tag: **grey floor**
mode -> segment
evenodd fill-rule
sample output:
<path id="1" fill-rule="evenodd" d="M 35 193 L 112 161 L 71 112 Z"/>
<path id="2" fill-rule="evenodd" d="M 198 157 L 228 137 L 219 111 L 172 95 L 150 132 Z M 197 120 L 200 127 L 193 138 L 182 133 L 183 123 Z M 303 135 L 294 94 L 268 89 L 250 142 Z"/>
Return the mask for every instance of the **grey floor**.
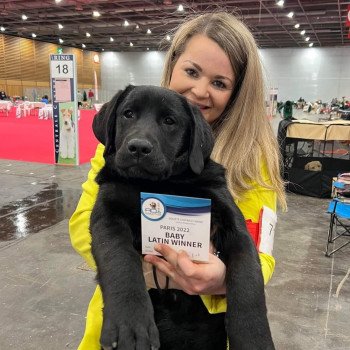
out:
<path id="1" fill-rule="evenodd" d="M 0 349 L 31 350 L 51 350 L 76 349 L 83 333 L 86 308 L 95 286 L 93 272 L 89 271 L 80 256 L 71 248 L 68 232 L 68 219 L 74 210 L 81 191 L 81 183 L 86 179 L 89 163 L 76 167 L 57 166 L 4 160 L 0 161 Z M 277 349 L 305 350 L 316 349 L 350 349 L 350 245 L 329 258 L 324 255 L 328 228 L 329 216 L 326 211 L 328 200 L 290 194 L 288 198 L 289 212 L 279 214 L 279 221 L 276 234 L 274 253 L 277 263 L 274 276 L 266 288 L 270 324 Z M 277 116 L 272 122 L 275 129 L 279 121 Z"/>

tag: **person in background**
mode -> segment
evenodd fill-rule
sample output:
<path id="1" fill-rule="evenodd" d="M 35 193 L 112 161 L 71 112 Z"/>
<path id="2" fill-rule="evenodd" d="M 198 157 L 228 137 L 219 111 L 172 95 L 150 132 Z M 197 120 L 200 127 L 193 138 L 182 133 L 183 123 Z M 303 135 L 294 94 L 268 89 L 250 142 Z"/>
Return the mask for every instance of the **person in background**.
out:
<path id="1" fill-rule="evenodd" d="M 6 92 L 2 90 L 0 92 L 0 100 L 6 100 L 7 98 Z"/>
<path id="2" fill-rule="evenodd" d="M 161 85 L 182 94 L 190 102 L 199 107 L 203 116 L 211 126 L 215 137 L 215 145 L 211 158 L 227 168 L 227 179 L 229 188 L 247 222 L 247 226 L 252 232 L 260 229 L 259 220 L 265 211 L 276 212 L 277 197 L 282 208 L 287 208 L 283 181 L 280 175 L 280 159 L 278 145 L 265 114 L 263 77 L 261 64 L 255 40 L 246 26 L 233 15 L 225 12 L 216 12 L 197 16 L 185 22 L 178 28 L 166 57 Z M 210 254 L 209 264 L 196 264 L 189 259 L 186 253 L 173 250 L 168 246 L 159 244 L 156 249 L 165 259 L 150 255 L 145 256 L 143 265 L 145 276 L 149 276 L 152 265 L 156 266 L 158 275 L 168 276 L 170 280 L 170 288 L 178 288 L 189 294 L 200 295 L 203 303 L 210 313 L 226 312 L 225 264 L 216 255 Z M 92 269 L 97 269 L 91 251 L 91 237 L 89 229 L 90 217 L 99 188 L 94 179 L 104 165 L 104 145 L 98 144 L 86 182 L 82 185 L 83 191 L 77 207 L 69 222 L 70 237 L 73 246 L 84 258 Z M 85 333 L 78 350 L 101 350 L 99 342 L 103 320 L 102 310 L 103 304 L 101 289 L 98 285 L 88 307 Z M 272 255 L 273 234 L 265 250 L 261 251 L 258 246 L 264 282 L 268 282 L 274 270 L 275 261 Z M 148 282 L 147 288 L 155 288 L 153 280 Z M 268 240 L 269 233 L 260 232 Z"/>
<path id="3" fill-rule="evenodd" d="M 94 94 L 94 93 L 90 88 L 88 92 L 88 97 L 90 102 L 90 106 L 91 108 L 93 104 Z"/>
<path id="4" fill-rule="evenodd" d="M 48 97 L 48 95 L 44 95 L 41 100 L 41 102 L 45 103 L 46 104 L 50 103 L 49 102 Z"/>
<path id="5" fill-rule="evenodd" d="M 77 98 L 78 106 L 78 110 L 81 106 L 82 107 L 83 96 L 81 92 L 80 91 L 79 89 L 77 92 Z"/>

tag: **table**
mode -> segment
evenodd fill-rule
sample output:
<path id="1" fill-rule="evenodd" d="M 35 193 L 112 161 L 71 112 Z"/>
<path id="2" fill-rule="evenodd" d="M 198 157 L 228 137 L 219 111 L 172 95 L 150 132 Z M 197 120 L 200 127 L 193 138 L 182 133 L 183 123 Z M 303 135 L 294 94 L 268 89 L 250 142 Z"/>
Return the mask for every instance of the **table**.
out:
<path id="1" fill-rule="evenodd" d="M 11 109 L 12 105 L 13 105 L 11 101 L 4 100 L 0 100 L 0 115 L 7 116 L 8 116 L 9 112 Z"/>

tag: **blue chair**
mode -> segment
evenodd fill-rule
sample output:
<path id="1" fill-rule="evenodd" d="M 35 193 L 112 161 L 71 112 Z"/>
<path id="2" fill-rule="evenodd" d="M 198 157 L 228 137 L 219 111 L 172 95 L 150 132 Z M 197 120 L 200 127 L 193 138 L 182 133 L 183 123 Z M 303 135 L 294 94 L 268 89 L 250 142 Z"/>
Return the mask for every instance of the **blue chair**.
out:
<path id="1" fill-rule="evenodd" d="M 330 220 L 330 224 L 328 234 L 328 238 L 325 256 L 329 257 L 336 252 L 350 243 L 350 198 L 340 197 L 338 198 L 333 198 L 329 205 L 327 212 L 331 214 Z M 338 238 L 341 238 L 343 243 L 335 248 L 333 244 Z M 343 242 L 345 238 L 347 241 Z M 334 186 L 337 186 L 336 182 Z"/>

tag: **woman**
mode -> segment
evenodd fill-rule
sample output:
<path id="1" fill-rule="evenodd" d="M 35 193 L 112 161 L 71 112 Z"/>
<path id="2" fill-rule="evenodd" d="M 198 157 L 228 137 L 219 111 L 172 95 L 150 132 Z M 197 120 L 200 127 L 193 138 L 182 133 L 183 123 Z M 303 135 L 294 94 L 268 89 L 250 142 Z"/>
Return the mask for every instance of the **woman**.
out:
<path id="1" fill-rule="evenodd" d="M 204 118 L 211 124 L 216 139 L 212 158 L 226 167 L 229 188 L 244 216 L 253 228 L 257 227 L 263 205 L 275 212 L 277 196 L 283 208 L 286 206 L 283 182 L 280 175 L 278 146 L 265 114 L 262 71 L 256 44 L 252 35 L 243 23 L 228 13 L 219 12 L 201 15 L 186 22 L 178 29 L 166 57 L 162 81 L 161 85 L 178 92 L 200 108 Z M 171 278 L 172 287 L 177 287 L 190 294 L 200 294 L 209 312 L 225 312 L 226 306 L 224 277 L 225 273 L 225 266 L 218 257 L 211 253 L 209 264 L 195 264 L 182 252 L 178 253 L 166 246 L 160 245 L 156 248 L 165 257 L 166 261 L 155 256 L 146 256 L 145 261 L 154 265 L 167 276 Z M 93 179 L 104 164 L 103 153 L 103 145 L 98 145 L 87 180 L 83 185 L 83 193 L 77 208 L 70 221 L 70 233 L 73 246 L 86 260 L 91 267 L 96 268 L 91 252 L 89 226 L 90 216 L 99 187 Z M 86 331 L 79 349 L 99 350 L 99 340 L 102 322 L 102 296 L 98 286 L 88 308 Z M 268 253 L 259 252 L 265 284 L 271 278 L 275 263 L 269 249 Z"/>

